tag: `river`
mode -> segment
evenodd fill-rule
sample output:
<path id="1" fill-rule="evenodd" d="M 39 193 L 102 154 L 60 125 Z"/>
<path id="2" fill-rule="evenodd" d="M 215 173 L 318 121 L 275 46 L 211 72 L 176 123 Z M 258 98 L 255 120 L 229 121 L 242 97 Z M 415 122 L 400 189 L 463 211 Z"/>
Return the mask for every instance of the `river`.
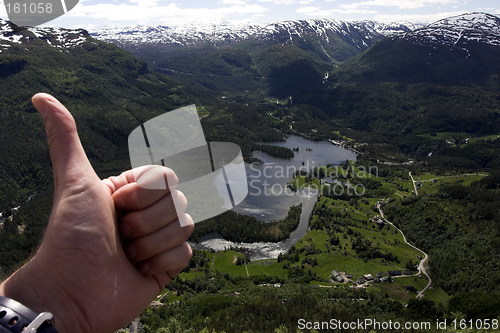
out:
<path id="1" fill-rule="evenodd" d="M 317 198 L 316 193 L 310 193 L 306 190 L 295 193 L 287 189 L 287 185 L 293 177 L 296 170 L 305 170 L 324 165 L 330 164 L 337 165 L 347 160 L 356 160 L 356 154 L 349 150 L 326 141 L 310 141 L 298 136 L 289 136 L 285 142 L 266 143 L 266 144 L 298 149 L 295 153 L 295 157 L 289 160 L 276 158 L 262 152 L 254 152 L 254 156 L 262 161 L 262 164 L 246 165 L 247 177 L 249 184 L 249 193 L 246 199 L 234 209 L 237 213 L 253 216 L 262 221 L 272 221 L 282 219 L 286 216 L 291 206 L 302 203 L 302 211 L 299 226 L 291 234 L 287 240 L 276 243 L 234 243 L 221 238 L 217 233 L 208 234 L 201 238 L 199 244 L 193 244 L 195 248 L 210 249 L 220 251 L 232 247 L 239 247 L 247 249 L 250 255 L 250 260 L 255 260 L 276 258 L 279 254 L 287 251 L 294 243 L 306 234 L 309 224 L 309 218 Z"/>

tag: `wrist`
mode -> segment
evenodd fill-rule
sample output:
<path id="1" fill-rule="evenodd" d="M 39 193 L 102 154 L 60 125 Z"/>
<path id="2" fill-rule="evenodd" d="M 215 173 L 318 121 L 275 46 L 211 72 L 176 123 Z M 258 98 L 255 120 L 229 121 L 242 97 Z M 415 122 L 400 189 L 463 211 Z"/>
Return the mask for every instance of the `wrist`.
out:
<path id="1" fill-rule="evenodd" d="M 58 333 L 53 324 L 53 315 L 48 312 L 37 313 L 20 303 L 10 298 L 4 296 L 0 296 L 0 330 L 3 332 L 11 332 L 16 333 L 20 332 L 31 333 Z"/>
<path id="2" fill-rule="evenodd" d="M 38 273 L 32 273 L 32 266 L 36 264 L 32 261 L 19 269 L 0 285 L 0 296 L 5 296 L 22 304 L 37 313 L 48 312 L 53 314 L 57 329 L 59 333 L 76 332 L 89 332 L 91 331 L 82 329 L 82 321 L 78 319 L 77 312 L 73 311 L 70 303 L 61 300 L 63 299 L 53 291 L 58 289 L 50 286 L 51 282 L 49 278 L 38 271 Z"/>

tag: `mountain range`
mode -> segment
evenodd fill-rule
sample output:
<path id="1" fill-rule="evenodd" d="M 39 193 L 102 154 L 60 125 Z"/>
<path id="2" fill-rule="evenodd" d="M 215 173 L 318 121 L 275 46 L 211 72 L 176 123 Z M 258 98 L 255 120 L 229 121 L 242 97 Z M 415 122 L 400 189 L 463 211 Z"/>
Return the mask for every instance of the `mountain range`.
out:
<path id="1" fill-rule="evenodd" d="M 62 49 L 72 48 L 82 44 L 90 39 L 88 32 L 82 29 L 73 29 L 53 28 L 49 27 L 45 28 L 21 28 L 10 22 L 0 19 L 0 52 L 7 50 L 14 45 L 28 45 L 33 42 L 43 42 L 50 46 L 56 47 Z"/>
<path id="2" fill-rule="evenodd" d="M 150 45 L 179 46 L 213 45 L 220 46 L 246 41 L 257 41 L 262 42 L 271 41 L 290 44 L 299 43 L 315 37 L 327 44 L 332 44 L 338 38 L 360 49 L 365 49 L 373 46 L 375 42 L 385 37 L 404 38 L 421 43 L 455 45 L 472 40 L 478 41 L 493 45 L 500 45 L 500 37 L 498 27 L 498 17 L 487 13 L 470 13 L 440 20 L 428 25 L 406 22 L 383 23 L 374 21 L 346 21 L 327 19 L 316 19 L 278 22 L 269 24 L 232 25 L 228 24 L 216 25 L 156 26 L 144 26 L 109 28 L 104 28 L 91 32 L 91 35 L 101 40 L 118 44 L 125 47 Z"/>
<path id="3" fill-rule="evenodd" d="M 2 135 L 1 153 L 4 183 L 9 189 L 23 188 L 22 183 L 44 183 L 49 174 L 42 165 L 46 162 L 40 124 L 29 103 L 30 96 L 39 91 L 52 92 L 68 104 L 81 124 L 83 141 L 88 140 L 89 154 L 101 163 L 126 156 L 119 148 L 126 139 L 127 131 L 138 123 L 159 112 L 197 101 L 208 106 L 209 115 L 203 119 L 208 137 L 240 142 L 248 155 L 251 142 L 279 138 L 271 128 L 278 128 L 286 134 L 292 123 L 298 134 L 319 138 L 333 138 L 338 130 L 358 140 L 377 140 L 386 145 L 399 135 L 411 135 L 410 143 L 398 144 L 396 148 L 407 153 L 444 151 L 434 141 L 424 140 L 419 135 L 432 132 L 462 132 L 479 135 L 500 133 L 497 93 L 500 74 L 500 18 L 484 13 L 472 13 L 442 20 L 424 27 L 410 24 L 383 25 L 375 22 L 346 22 L 330 20 L 291 21 L 266 25 L 174 28 L 165 27 L 103 30 L 98 34 L 79 29 L 37 28 L 21 28 L 7 21 L 0 21 L 0 86 L 3 92 L 0 100 L 3 134 L 16 124 L 23 139 L 14 144 L 7 134 Z M 18 168 L 19 163 L 29 165 L 24 156 L 33 156 L 30 168 L 43 169 L 44 178 L 22 180 Z M 108 43 L 100 41 L 94 37 L 113 41 L 147 61 L 149 65 Z M 480 162 L 484 166 L 493 161 L 493 157 Z M 168 75 L 156 75 L 150 68 Z M 108 122 L 113 126 L 98 125 Z"/>
<path id="4" fill-rule="evenodd" d="M 219 47 L 236 44 L 240 42 L 257 42 L 261 44 L 285 44 L 294 45 L 313 44 L 320 49 L 326 59 L 335 60 L 345 60 L 346 55 L 339 55 L 331 49 L 331 44 L 341 44 L 355 53 L 358 50 L 364 50 L 374 45 L 375 42 L 387 36 L 403 32 L 408 32 L 413 30 L 418 26 L 410 23 L 397 23 L 387 24 L 371 21 L 349 22 L 348 21 L 311 19 L 309 20 L 287 21 L 269 24 L 237 25 L 194 25 L 170 27 L 166 26 L 157 26 L 153 27 L 143 26 L 120 28 L 106 28 L 92 32 L 93 37 L 105 41 L 115 43 L 125 48 L 143 47 L 147 45 L 153 45 L 164 49 L 176 47 L 197 46 L 212 46 Z"/>
<path id="5" fill-rule="evenodd" d="M 23 28 L 0 19 L 0 221 L 0 278 L 26 260 L 38 246 L 50 214 L 52 177 L 43 123 L 29 101 L 34 93 L 42 91 L 53 94 L 69 108 L 76 119 L 82 143 L 99 176 L 115 175 L 130 167 L 126 140 L 131 130 L 150 119 L 183 105 L 197 104 L 207 141 L 231 141 L 241 146 L 247 162 L 259 143 L 279 140 L 292 133 L 316 140 L 333 139 L 359 151 L 357 166 L 379 166 L 379 175 L 366 184 L 369 196 L 338 201 L 323 197 L 310 218 L 318 228 L 279 263 L 281 277 L 269 280 L 259 265 L 258 276 L 218 274 L 212 254 L 195 253 L 195 282 L 173 283 L 173 289 L 161 297 L 172 305 L 148 310 L 144 322 L 151 325 L 154 312 L 158 310 L 158 326 L 165 326 L 165 317 L 189 323 L 228 322 L 227 318 L 239 318 L 226 332 L 241 332 L 254 323 L 269 323 L 269 313 L 278 313 L 274 321 L 303 316 L 307 307 L 311 319 L 320 320 L 339 312 L 345 320 L 353 316 L 426 320 L 440 318 L 468 318 L 498 317 L 498 296 L 498 197 L 500 161 L 500 24 L 498 16 L 482 13 L 472 13 L 442 20 L 426 26 L 399 23 L 384 25 L 374 22 L 346 22 L 330 20 L 289 21 L 267 25 L 190 27 L 139 27 L 92 32 L 54 28 Z M 401 284 L 393 301 L 373 286 L 365 290 L 349 288 L 311 288 L 305 286 L 319 269 L 329 275 L 338 260 L 356 260 L 351 269 L 374 263 L 356 256 L 359 248 L 368 255 L 387 249 L 389 233 L 367 222 L 376 202 L 394 192 L 392 202 L 384 205 L 388 220 L 395 222 L 414 243 L 429 253 L 434 296 L 441 298 L 441 286 L 453 297 L 446 315 L 429 300 L 411 300 L 403 310 L 401 295 L 409 299 L 415 296 Z M 408 171 L 420 176 L 425 192 L 413 196 Z M 186 300 L 200 305 L 197 311 L 186 311 Z M 281 287 L 265 289 L 260 283 L 279 283 Z M 233 268 L 236 257 L 229 254 L 227 263 Z M 492 174 L 483 181 L 473 181 L 485 173 Z M 381 232 L 381 241 L 366 236 Z M 419 316 L 399 317 L 405 311 Z M 321 261 L 335 253 L 332 261 Z M 243 308 L 242 298 L 250 301 Z M 392 288 L 395 284 L 378 284 Z M 299 290 L 305 295 L 297 299 Z"/>
<path id="6" fill-rule="evenodd" d="M 262 82 L 269 78 L 281 81 L 281 73 L 273 73 L 274 69 L 283 67 L 299 61 L 296 71 L 304 74 L 321 72 L 321 77 L 335 64 L 343 62 L 373 46 L 377 41 L 398 33 L 412 31 L 418 25 L 397 23 L 385 24 L 371 21 L 351 22 L 336 20 L 312 20 L 285 21 L 271 24 L 183 26 L 172 27 L 162 26 L 140 26 L 125 28 L 107 28 L 91 32 L 95 38 L 116 44 L 148 62 L 155 70 L 187 80 L 192 84 L 200 84 L 210 89 L 223 91 L 230 87 L 242 90 L 255 90 L 266 89 Z M 196 75 L 194 80 L 188 76 Z"/>
<path id="7" fill-rule="evenodd" d="M 42 121 L 30 103 L 31 97 L 38 92 L 51 93 L 64 103 L 73 114 L 77 122 L 81 138 L 89 157 L 99 173 L 103 176 L 120 172 L 130 167 L 127 148 L 127 139 L 129 132 L 141 123 L 167 111 L 189 104 L 195 103 L 204 106 L 205 133 L 212 140 L 230 138 L 234 142 L 239 142 L 245 149 L 247 157 L 250 151 L 249 145 L 242 141 L 255 140 L 268 136 L 272 139 L 280 139 L 280 135 L 272 129 L 272 120 L 265 117 L 266 110 L 255 111 L 251 106 L 224 106 L 225 110 L 237 116 L 235 120 L 220 118 L 221 101 L 215 100 L 212 93 L 205 89 L 195 89 L 184 83 L 152 71 L 147 64 L 114 45 L 94 39 L 83 29 L 72 30 L 59 28 L 23 28 L 1 19 L 0 29 L 0 133 L 0 213 L 18 205 L 34 194 L 47 189 L 51 183 L 51 173 Z M 224 131 L 218 125 L 219 121 L 225 124 Z M 242 125 L 249 123 L 253 124 L 251 128 Z"/>
<path id="8" fill-rule="evenodd" d="M 147 64 L 117 46 L 94 39 L 84 30 L 72 30 L 57 28 L 24 28 L 2 20 L 0 26 L 0 141 L 0 277 L 28 257 L 37 246 L 47 222 L 51 204 L 52 173 L 43 123 L 31 103 L 31 97 L 38 92 L 46 92 L 55 96 L 72 112 L 77 124 L 80 138 L 90 160 L 99 176 L 104 177 L 119 174 L 130 167 L 127 138 L 131 131 L 142 123 L 168 111 L 190 104 L 198 105 L 203 116 L 202 123 L 208 141 L 230 141 L 239 144 L 248 159 L 252 143 L 261 140 L 274 141 L 282 139 L 282 135 L 274 129 L 275 122 L 266 115 L 271 111 L 269 107 L 262 107 L 228 104 L 216 98 L 211 91 L 199 87 L 194 88 L 188 84 L 154 72 Z"/>
<path id="9" fill-rule="evenodd" d="M 396 135 L 419 135 L 432 132 L 451 131 L 481 135 L 499 133 L 496 93 L 500 78 L 500 18 L 484 13 L 471 13 L 441 20 L 426 26 L 407 23 L 383 24 L 369 21 L 351 22 L 332 20 L 311 20 L 289 21 L 264 25 L 231 26 L 141 27 L 102 30 L 98 32 L 52 28 L 20 28 L 6 21 L 0 21 L 0 74 L 4 93 L 0 100 L 2 108 L 26 112 L 30 93 L 42 90 L 56 93 L 73 101 L 80 98 L 91 111 L 79 113 L 84 118 L 99 116 L 91 102 L 111 105 L 102 115 L 132 119 L 145 118 L 137 106 L 145 103 L 158 110 L 202 99 L 207 104 L 216 105 L 211 116 L 204 119 L 205 124 L 219 123 L 221 119 L 215 110 L 231 109 L 234 114 L 230 118 L 237 131 L 224 130 L 216 126 L 206 126 L 208 135 L 222 139 L 259 141 L 259 137 L 275 138 L 270 129 L 275 126 L 285 132 L 291 122 L 300 134 L 316 138 L 336 137 L 333 131 L 341 130 L 356 139 L 377 136 L 382 143 L 393 142 Z M 405 152 L 428 154 L 434 142 L 423 143 L 424 148 L 414 148 L 421 143 L 403 146 Z M 133 124 L 129 123 L 110 131 L 89 124 L 90 131 L 125 133 Z M 95 38 L 111 41 L 132 52 L 148 64 L 138 60 L 117 47 Z M 103 142 L 112 142 L 116 137 L 110 134 Z M 250 124 L 245 117 L 254 117 Z M 157 75 L 150 69 L 167 75 Z M 100 152 L 96 156 L 111 155 Z"/>
<path id="10" fill-rule="evenodd" d="M 441 59 L 440 66 L 449 67 L 451 57 L 454 64 L 458 57 L 465 62 L 486 61 L 482 66 L 495 74 L 499 67 L 489 54 L 483 60 L 482 53 L 495 53 L 500 42 L 499 17 L 484 13 L 471 13 L 441 20 L 429 25 L 406 23 L 396 23 L 386 24 L 370 21 L 351 22 L 335 20 L 308 20 L 288 21 L 262 25 L 222 25 L 170 27 L 162 26 L 151 27 L 141 26 L 126 28 L 107 28 L 90 33 L 95 38 L 118 45 L 146 61 L 156 70 L 220 92 L 235 91 L 258 91 L 264 89 L 272 95 L 282 96 L 306 89 L 319 88 L 339 65 L 362 55 L 361 66 L 353 65 L 359 69 L 366 67 L 367 61 L 375 77 L 380 74 L 375 65 L 388 66 L 385 70 L 410 80 L 419 73 L 408 74 L 408 70 L 421 71 L 422 63 L 436 63 L 434 57 Z M 478 66 L 465 65 L 470 69 L 463 71 L 463 76 L 477 72 Z M 453 77 L 447 68 L 441 76 L 453 82 Z M 423 76 L 436 76 L 433 70 L 424 70 Z M 278 82 L 278 88 L 269 87 L 271 81 Z M 479 48 L 489 48 L 484 52 L 473 52 Z M 288 73 L 295 73 L 295 79 L 290 80 Z M 290 89 L 283 89 L 282 84 L 291 85 Z"/>

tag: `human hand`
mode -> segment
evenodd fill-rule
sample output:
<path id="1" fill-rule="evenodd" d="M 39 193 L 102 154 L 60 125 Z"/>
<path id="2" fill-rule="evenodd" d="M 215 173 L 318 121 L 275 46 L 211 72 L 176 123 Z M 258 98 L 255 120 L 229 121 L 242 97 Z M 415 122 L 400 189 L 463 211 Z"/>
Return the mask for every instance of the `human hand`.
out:
<path id="1" fill-rule="evenodd" d="M 137 184 L 136 175 L 143 174 L 148 169 L 132 170 L 103 181 L 98 178 L 87 158 L 79 139 L 73 117 L 55 98 L 46 94 L 38 94 L 33 97 L 33 103 L 44 119 L 54 172 L 54 200 L 52 214 L 40 248 L 33 258 L 0 286 L 0 294 L 16 300 L 38 312 L 47 311 L 54 313 L 57 328 L 61 333 L 70 332 L 101 333 L 112 332 L 123 326 L 139 315 L 172 278 L 186 266 L 192 253 L 186 241 L 193 229 L 193 225 L 182 228 L 177 220 L 177 214 L 172 201 L 173 195 L 179 203 L 186 200 L 181 193 L 172 189 L 177 179 L 171 170 L 163 168 L 160 176 L 168 180 L 170 190 L 147 190 Z"/>

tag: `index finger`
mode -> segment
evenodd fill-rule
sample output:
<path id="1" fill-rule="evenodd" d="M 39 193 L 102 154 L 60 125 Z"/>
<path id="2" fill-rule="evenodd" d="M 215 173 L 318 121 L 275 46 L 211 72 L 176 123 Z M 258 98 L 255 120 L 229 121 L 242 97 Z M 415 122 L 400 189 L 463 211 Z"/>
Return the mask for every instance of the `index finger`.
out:
<path id="1" fill-rule="evenodd" d="M 112 194 L 124 186 L 139 181 L 143 187 L 148 188 L 152 187 L 144 183 L 148 181 L 149 178 L 154 178 L 158 180 L 166 180 L 166 184 L 165 188 L 174 188 L 178 183 L 178 179 L 175 173 L 172 169 L 156 165 L 149 165 L 135 168 L 122 173 L 118 176 L 113 176 L 102 180 L 110 189 Z"/>
<path id="2" fill-rule="evenodd" d="M 157 190 L 144 188 L 140 186 L 135 182 L 126 185 L 117 190 L 112 196 L 114 202 L 117 210 L 122 211 L 126 211 L 141 210 L 146 208 L 152 205 L 158 201 L 170 192 L 170 189 Z"/>
<path id="3" fill-rule="evenodd" d="M 169 193 L 177 184 L 178 180 L 174 172 L 169 168 L 158 166 L 147 166 L 130 170 L 117 177 L 111 177 L 105 182 L 111 190 L 113 199 L 118 210 L 126 211 L 143 209 L 148 207 L 156 202 Z"/>

